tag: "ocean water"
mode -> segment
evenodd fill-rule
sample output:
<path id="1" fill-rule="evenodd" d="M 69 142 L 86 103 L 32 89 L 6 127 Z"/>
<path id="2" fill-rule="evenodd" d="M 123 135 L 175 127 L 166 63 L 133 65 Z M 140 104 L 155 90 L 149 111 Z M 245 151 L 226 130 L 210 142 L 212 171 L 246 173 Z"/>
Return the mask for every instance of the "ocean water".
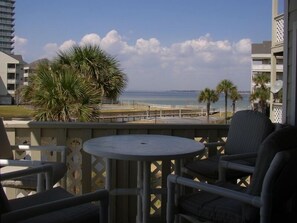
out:
<path id="1" fill-rule="evenodd" d="M 119 98 L 120 103 L 129 104 L 138 104 L 155 105 L 167 107 L 182 107 L 201 108 L 205 108 L 207 104 L 203 103 L 199 103 L 198 100 L 199 91 L 125 91 Z M 240 110 L 245 109 L 250 109 L 250 105 L 249 98 L 250 94 L 246 92 L 241 92 L 243 99 L 236 102 L 236 109 Z M 224 94 L 221 94 L 219 100 L 215 103 L 211 103 L 211 109 L 220 109 L 224 108 Z M 232 104 L 231 100 L 228 100 L 228 110 L 232 110 Z"/>

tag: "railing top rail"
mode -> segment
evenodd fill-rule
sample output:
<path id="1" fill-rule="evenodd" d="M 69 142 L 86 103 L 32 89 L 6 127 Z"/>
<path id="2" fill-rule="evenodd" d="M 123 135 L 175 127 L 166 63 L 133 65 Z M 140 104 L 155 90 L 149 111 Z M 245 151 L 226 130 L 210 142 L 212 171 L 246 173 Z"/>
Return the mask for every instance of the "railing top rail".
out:
<path id="1" fill-rule="evenodd" d="M 156 129 L 160 128 L 164 129 L 196 129 L 194 128 L 203 129 L 225 129 L 227 125 L 223 124 L 182 124 L 178 123 L 176 124 L 160 123 L 156 124 L 144 123 L 106 123 L 84 122 L 47 122 L 25 121 L 5 121 L 5 127 L 8 128 L 68 128 L 72 129 L 76 128 L 93 129 L 120 129 L 131 128 L 136 129 L 140 128 L 145 129 Z"/>

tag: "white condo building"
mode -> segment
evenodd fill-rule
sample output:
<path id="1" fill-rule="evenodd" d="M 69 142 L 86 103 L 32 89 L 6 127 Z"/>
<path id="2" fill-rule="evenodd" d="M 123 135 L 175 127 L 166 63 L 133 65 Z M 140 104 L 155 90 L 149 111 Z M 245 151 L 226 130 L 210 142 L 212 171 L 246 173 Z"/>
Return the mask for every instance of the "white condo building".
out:
<path id="1" fill-rule="evenodd" d="M 14 104 L 18 103 L 18 89 L 23 85 L 27 85 L 28 83 L 27 81 L 29 73 L 29 67 L 26 62 L 23 61 L 22 56 L 18 55 L 14 55 L 5 53 L 0 51 L 0 104 Z"/>
<path id="2" fill-rule="evenodd" d="M 284 29 L 284 19 L 283 8 L 279 7 L 283 5 L 282 0 L 272 0 L 272 41 L 264 41 L 261 43 L 256 43 L 252 44 L 252 52 L 251 59 L 252 57 L 251 76 L 251 94 L 255 88 L 255 84 L 253 81 L 253 76 L 261 74 L 266 74 L 270 76 L 270 81 L 269 86 L 271 90 L 270 99 L 270 119 L 275 123 L 282 123 L 282 111 L 283 93 L 283 89 L 278 89 L 278 93 L 272 93 L 272 89 L 276 89 L 277 83 L 279 86 L 279 81 L 283 81 L 283 69 Z M 257 100 L 253 105 L 254 109 L 257 105 Z"/>

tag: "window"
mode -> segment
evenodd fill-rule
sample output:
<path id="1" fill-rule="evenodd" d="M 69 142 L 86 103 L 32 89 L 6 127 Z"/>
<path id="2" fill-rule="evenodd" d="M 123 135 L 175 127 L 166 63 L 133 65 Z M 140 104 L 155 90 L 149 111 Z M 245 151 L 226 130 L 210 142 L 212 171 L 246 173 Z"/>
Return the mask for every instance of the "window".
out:
<path id="1" fill-rule="evenodd" d="M 7 78 L 11 80 L 11 79 L 15 79 L 15 74 L 13 73 L 8 73 L 7 76 Z"/>
<path id="2" fill-rule="evenodd" d="M 7 90 L 15 90 L 15 85 L 13 84 L 8 84 L 7 86 Z"/>
<path id="3" fill-rule="evenodd" d="M 7 66 L 7 68 L 16 68 L 16 64 L 14 64 L 8 63 Z"/>

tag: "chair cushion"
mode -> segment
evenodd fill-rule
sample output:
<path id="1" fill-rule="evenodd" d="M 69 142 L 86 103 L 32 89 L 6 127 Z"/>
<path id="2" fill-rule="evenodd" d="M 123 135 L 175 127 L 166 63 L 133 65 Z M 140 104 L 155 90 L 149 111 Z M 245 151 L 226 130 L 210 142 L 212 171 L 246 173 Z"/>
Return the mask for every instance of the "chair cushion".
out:
<path id="1" fill-rule="evenodd" d="M 218 167 L 220 155 L 216 155 L 203 160 L 196 161 L 190 162 L 185 165 L 185 168 L 193 172 L 198 174 L 203 177 L 215 180 L 219 179 L 218 178 Z M 229 181 L 235 179 L 236 179 L 249 175 L 249 174 L 240 171 L 232 170 L 227 170 L 226 175 L 226 179 Z M 243 164 L 248 165 L 253 165 L 253 163 L 245 161 L 241 160 L 243 161 L 237 161 L 235 162 Z"/>
<path id="2" fill-rule="evenodd" d="M 2 185 L 5 187 L 18 188 L 32 190 L 36 190 L 37 184 L 37 176 L 31 175 L 33 176 L 28 176 L 17 178 L 18 179 L 8 180 L 2 181 Z M 53 182 L 56 183 L 62 178 L 63 178 L 67 170 L 66 164 L 62 163 L 54 162 L 44 162 L 44 164 L 49 164 L 53 165 Z M 24 169 L 24 167 L 14 167 L 9 166 L 1 168 L 1 172 L 3 173 Z"/>
<path id="3" fill-rule="evenodd" d="M 21 199 L 17 198 L 15 199 L 10 199 L 9 202 L 10 205 L 12 210 L 22 209 L 22 208 L 40 204 L 53 201 L 60 199 L 72 197 L 73 195 L 60 187 L 55 187 L 55 188 L 48 190 L 45 191 L 41 193 L 37 193 L 29 196 L 23 197 Z"/>
<path id="4" fill-rule="evenodd" d="M 80 222 L 94 222 L 99 223 L 99 206 L 89 203 L 74 207 L 58 210 L 60 211 L 49 212 L 49 213 L 32 218 L 20 222 L 25 223 L 37 223 L 41 222 L 46 223 L 52 223 L 61 222 L 65 223 Z M 21 209 L 27 207 L 40 204 L 49 202 L 65 198 L 72 197 L 73 195 L 61 188 L 59 187 L 40 193 L 25 197 L 21 199 L 14 199 L 9 201 L 10 205 L 13 210 Z"/>
<path id="5" fill-rule="evenodd" d="M 242 206 L 241 202 L 226 198 L 203 191 L 199 191 L 194 194 L 188 195 L 186 197 L 182 197 L 179 203 L 180 205 L 179 207 L 181 212 L 188 215 L 189 214 L 196 217 L 200 220 L 207 220 L 212 222 L 223 223 L 242 223 Z M 220 186 L 226 187 L 235 190 L 239 191 L 243 191 L 246 189 L 233 184 L 223 184 L 225 185 L 220 184 Z"/>
<path id="6" fill-rule="evenodd" d="M 85 204 L 74 207 L 59 210 L 42 215 L 22 221 L 19 222 L 21 223 L 56 223 L 60 222 L 67 223 L 99 223 L 100 221 L 99 209 L 99 205 L 97 205 L 89 203 L 90 204 Z"/>

